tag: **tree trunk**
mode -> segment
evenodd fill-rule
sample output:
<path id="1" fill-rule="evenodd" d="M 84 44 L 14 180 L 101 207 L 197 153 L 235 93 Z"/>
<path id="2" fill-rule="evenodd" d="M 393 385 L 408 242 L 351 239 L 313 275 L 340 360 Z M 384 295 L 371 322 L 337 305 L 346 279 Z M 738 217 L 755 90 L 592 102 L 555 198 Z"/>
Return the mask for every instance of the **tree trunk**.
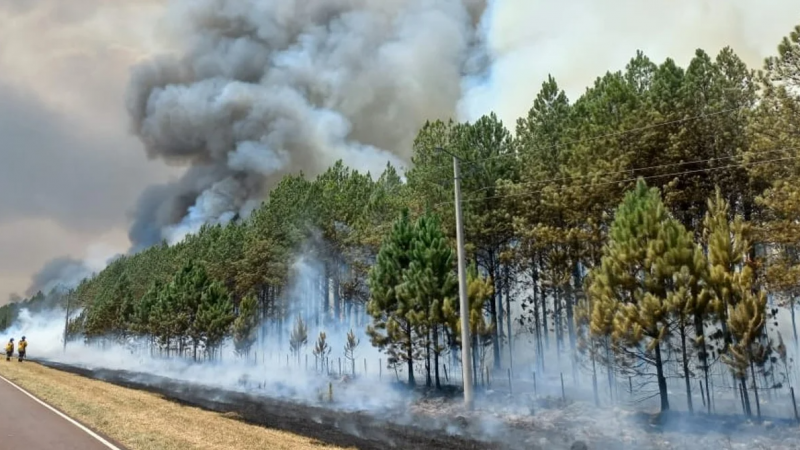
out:
<path id="1" fill-rule="evenodd" d="M 407 358 L 408 378 L 408 382 L 409 386 L 415 386 L 415 380 L 413 368 L 413 336 L 411 327 L 410 323 L 406 323 L 405 332 L 407 340 L 407 352 L 406 356 Z"/>
<path id="2" fill-rule="evenodd" d="M 579 264 L 577 261 L 573 264 L 572 275 L 571 297 L 567 301 L 567 322 L 570 346 L 573 379 L 577 382 L 578 378 L 578 363 L 577 340 L 574 316 L 574 309 L 579 304 L 581 288 L 580 271 Z"/>
<path id="3" fill-rule="evenodd" d="M 478 337 L 473 334 L 472 337 L 472 354 L 473 356 L 472 361 L 473 379 L 473 383 L 476 384 L 479 379 L 478 376 L 478 361 L 479 357 L 478 348 L 479 346 Z"/>
<path id="4" fill-rule="evenodd" d="M 792 324 L 793 330 L 794 339 L 796 346 L 798 343 L 798 333 L 796 323 L 795 313 L 795 309 L 796 297 L 793 296 L 790 301 L 791 313 Z"/>
<path id="5" fill-rule="evenodd" d="M 496 293 L 498 316 L 498 323 L 497 323 L 500 357 L 501 363 L 502 361 L 504 339 L 506 338 L 504 325 L 505 309 L 504 303 L 505 297 L 505 293 L 501 276 L 502 269 L 498 267 L 498 280 L 494 284 L 494 289 Z"/>
<path id="6" fill-rule="evenodd" d="M 610 339 L 607 335 L 604 340 L 605 348 L 606 352 L 607 374 L 608 384 L 609 388 L 609 392 L 612 399 L 614 398 L 614 393 L 613 389 L 614 377 L 612 370 L 614 363 L 611 357 L 610 343 Z"/>
<path id="7" fill-rule="evenodd" d="M 509 368 L 513 368 L 513 346 L 512 323 L 510 288 L 510 276 L 509 272 L 510 270 L 508 264 L 504 268 L 504 275 L 505 297 L 506 301 L 507 327 L 508 348 L 509 360 Z"/>
<path id="8" fill-rule="evenodd" d="M 578 264 L 576 262 L 573 267 L 573 279 L 572 294 L 570 299 L 567 299 L 567 306 L 566 310 L 567 316 L 567 322 L 570 345 L 570 349 L 574 357 L 576 353 L 577 340 L 574 322 L 574 307 L 578 304 L 580 288 L 580 277 Z"/>
<path id="9" fill-rule="evenodd" d="M 493 357 L 495 370 L 500 368 L 500 360 L 501 356 L 499 335 L 501 334 L 498 325 L 498 296 L 496 290 L 495 290 L 490 299 L 490 314 L 493 327 L 493 337 L 492 341 L 493 349 Z M 495 286 L 497 285 L 496 277 L 497 271 L 494 262 L 494 258 L 492 257 L 490 264 L 491 269 L 489 274 Z"/>
<path id="10" fill-rule="evenodd" d="M 531 277 L 533 302 L 536 346 L 537 352 L 536 359 L 539 365 L 540 370 L 542 370 L 544 363 L 543 352 L 544 348 L 542 340 L 542 334 L 541 323 L 539 314 L 540 310 L 540 306 L 539 302 L 540 300 L 538 282 L 538 268 L 535 260 L 531 260 Z"/>
<path id="11" fill-rule="evenodd" d="M 757 379 L 754 367 L 754 363 L 751 361 L 750 363 L 751 377 L 753 381 L 753 387 L 754 397 L 756 405 L 757 415 L 758 419 L 761 419 L 761 413 L 759 395 L 757 385 Z"/>
<path id="12" fill-rule="evenodd" d="M 569 295 L 564 295 L 564 300 L 563 307 L 566 314 L 566 325 L 570 348 L 569 354 L 572 365 L 573 378 L 577 379 L 577 373 L 576 360 L 577 356 L 576 347 L 576 339 L 574 323 L 574 316 L 573 303 L 576 299 L 574 291 L 569 293 Z"/>
<path id="13" fill-rule="evenodd" d="M 539 309 L 538 299 L 534 298 L 534 324 L 535 328 L 536 350 L 537 351 L 536 360 L 541 370 L 543 367 L 543 347 L 541 326 L 539 314 Z"/>
<path id="14" fill-rule="evenodd" d="M 545 286 L 541 286 L 540 290 L 541 296 L 539 300 L 542 304 L 542 330 L 544 333 L 544 345 L 545 351 L 550 350 L 550 315 L 547 311 L 547 302 L 548 290 Z"/>
<path id="15" fill-rule="evenodd" d="M 556 337 L 556 346 L 557 356 L 560 362 L 561 355 L 563 348 L 563 329 L 562 310 L 561 291 L 559 287 L 555 287 L 553 290 L 554 306 L 554 321 Z"/>
<path id="16" fill-rule="evenodd" d="M 322 326 L 327 326 L 330 314 L 330 282 L 329 271 L 327 265 L 325 265 L 325 274 L 321 279 L 319 284 L 321 292 L 322 316 L 321 318 Z"/>
<path id="17" fill-rule="evenodd" d="M 693 413 L 693 406 L 691 386 L 689 372 L 689 365 L 686 341 L 686 325 L 681 322 L 680 327 L 681 348 L 682 354 L 682 362 L 684 373 L 688 409 L 690 413 Z"/>
<path id="18" fill-rule="evenodd" d="M 712 409 L 711 400 L 709 378 L 709 368 L 708 359 L 709 357 L 705 339 L 703 318 L 699 315 L 695 315 L 695 331 L 697 340 L 700 342 L 700 353 L 699 358 L 701 362 L 704 375 L 706 389 L 705 390 L 707 413 L 711 414 Z"/>
<path id="19" fill-rule="evenodd" d="M 542 321 L 543 327 L 545 348 L 549 350 L 549 325 L 548 320 L 547 297 L 547 291 L 544 286 L 540 286 L 540 299 L 542 307 Z M 542 266 L 542 258 L 539 254 L 539 268 L 543 267 Z M 539 277 L 537 271 L 537 282 Z"/>
<path id="20" fill-rule="evenodd" d="M 341 322 L 341 307 L 340 284 L 340 269 L 338 264 L 334 262 L 334 266 L 332 270 L 332 286 L 333 304 L 334 312 L 333 310 L 334 318 L 333 323 L 335 327 L 339 326 Z"/>
<path id="21" fill-rule="evenodd" d="M 739 380 L 740 382 L 745 409 L 745 413 L 747 417 L 752 417 L 752 411 L 748 392 L 746 384 L 746 380 L 745 376 L 741 376 Z"/>
<path id="22" fill-rule="evenodd" d="M 661 411 L 664 412 L 670 409 L 668 396 L 667 385 L 663 369 L 663 364 L 660 343 L 655 345 L 655 360 L 661 405 Z"/>
<path id="23" fill-rule="evenodd" d="M 435 382 L 435 386 L 437 390 L 441 388 L 439 366 L 439 330 L 437 325 L 433 330 L 434 359 Z"/>
<path id="24" fill-rule="evenodd" d="M 429 389 L 432 385 L 431 366 L 431 329 L 426 333 L 425 342 L 425 358 L 426 380 L 426 385 Z"/>
<path id="25" fill-rule="evenodd" d="M 593 391 L 595 403 L 596 406 L 599 407 L 599 398 L 597 381 L 597 377 L 595 348 L 595 342 L 594 338 L 591 338 L 591 342 L 592 348 L 591 352 L 592 368 L 592 373 Z"/>

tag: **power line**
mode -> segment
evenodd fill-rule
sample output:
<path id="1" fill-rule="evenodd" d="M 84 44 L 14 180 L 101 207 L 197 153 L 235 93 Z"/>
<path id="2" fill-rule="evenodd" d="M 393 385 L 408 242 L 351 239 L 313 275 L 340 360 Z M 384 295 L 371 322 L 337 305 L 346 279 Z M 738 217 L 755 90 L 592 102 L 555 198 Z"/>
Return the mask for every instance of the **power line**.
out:
<path id="1" fill-rule="evenodd" d="M 711 113 L 706 113 L 699 115 L 654 124 L 642 127 L 625 130 L 612 133 L 564 142 L 542 148 L 545 149 L 553 149 L 559 147 L 589 142 L 601 139 L 626 135 L 640 132 L 665 126 L 683 123 L 724 114 L 750 108 L 750 104 Z M 513 156 L 524 156 L 524 153 L 512 152 L 473 160 L 462 160 L 463 164 L 468 165 L 475 165 L 487 161 Z M 435 165 L 432 167 L 446 167 L 447 165 L 443 164 L 441 165 Z"/>
<path id="2" fill-rule="evenodd" d="M 592 174 L 556 178 L 520 183 L 515 183 L 515 186 L 526 186 L 564 181 L 574 180 L 599 176 L 604 176 L 621 174 L 633 172 L 679 166 L 713 162 L 737 158 L 744 155 L 732 155 L 723 157 L 680 162 L 633 168 L 612 172 L 603 172 Z M 789 147 L 761 152 L 763 154 L 769 154 L 797 149 L 799 147 Z M 494 185 L 478 188 L 467 193 L 467 195 L 495 188 L 498 187 Z"/>
<path id="3" fill-rule="evenodd" d="M 799 156 L 793 156 L 789 157 L 779 158 L 769 160 L 760 161 L 749 164 L 745 163 L 735 164 L 724 166 L 669 173 L 642 177 L 634 177 L 618 180 L 596 183 L 590 183 L 572 187 L 592 187 L 636 181 L 640 178 L 645 179 L 650 179 L 677 176 L 717 170 L 723 170 L 751 165 L 755 165 L 790 160 L 794 160 L 800 158 Z M 539 190 L 537 191 L 490 196 L 477 199 L 465 199 L 461 202 L 475 202 L 498 199 L 531 196 L 544 192 L 546 190 Z M 452 200 L 451 202 L 445 202 L 437 203 L 436 206 L 440 206 L 444 205 L 453 204 Z M 799 147 L 794 147 L 790 149 L 798 149 Z"/>

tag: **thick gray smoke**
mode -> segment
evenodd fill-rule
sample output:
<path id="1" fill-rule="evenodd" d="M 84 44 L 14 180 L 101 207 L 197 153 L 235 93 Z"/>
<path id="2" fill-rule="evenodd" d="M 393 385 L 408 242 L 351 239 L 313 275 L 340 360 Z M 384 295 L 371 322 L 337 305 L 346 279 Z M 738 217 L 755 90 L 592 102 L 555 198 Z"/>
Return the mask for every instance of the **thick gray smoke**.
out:
<path id="1" fill-rule="evenodd" d="M 169 6 L 169 26 L 179 44 L 175 55 L 161 55 L 134 67 L 126 105 L 135 131 L 145 145 L 148 157 L 190 167 L 179 181 L 148 190 L 140 200 L 130 236 L 135 248 L 150 245 L 162 239 L 175 242 L 204 223 L 225 223 L 237 214 L 247 214 L 283 174 L 300 171 L 310 175 L 318 173 L 340 158 L 352 167 L 377 173 L 389 162 L 400 165 L 407 160 L 415 133 L 426 119 L 452 118 L 461 95 L 460 81 L 474 62 L 478 47 L 477 24 L 485 8 L 484 0 L 328 0 L 311 2 L 203 0 L 174 0 Z"/>
<path id="2" fill-rule="evenodd" d="M 28 298 L 40 292 L 47 294 L 54 290 L 67 290 L 77 287 L 84 279 L 89 278 L 102 270 L 109 264 L 122 255 L 118 254 L 110 254 L 107 248 L 99 247 L 90 248 L 85 259 L 78 259 L 67 256 L 57 257 L 49 261 L 31 277 L 31 283 L 25 293 Z"/>
<path id="3" fill-rule="evenodd" d="M 48 293 L 52 290 L 59 287 L 71 288 L 76 286 L 83 279 L 92 276 L 92 270 L 81 260 L 65 256 L 52 259 L 49 261 L 37 272 L 32 277 L 30 286 L 25 293 L 29 297 L 34 295 L 38 292 Z"/>

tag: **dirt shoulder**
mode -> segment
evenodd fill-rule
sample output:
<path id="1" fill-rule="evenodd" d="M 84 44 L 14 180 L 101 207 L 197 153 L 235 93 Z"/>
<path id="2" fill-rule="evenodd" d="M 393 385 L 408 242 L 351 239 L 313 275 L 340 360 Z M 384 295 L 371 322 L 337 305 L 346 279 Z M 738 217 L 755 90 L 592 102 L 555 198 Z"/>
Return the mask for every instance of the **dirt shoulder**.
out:
<path id="1" fill-rule="evenodd" d="M 235 414 L 221 414 L 179 404 L 165 399 L 160 395 L 122 387 L 41 366 L 33 362 L 19 363 L 1 361 L 0 374 L 86 426 L 110 438 L 131 450 L 147 450 L 212 449 L 227 450 L 257 448 L 284 449 L 356 448 L 332 446 L 315 439 L 286 432 L 248 424 L 238 419 Z"/>

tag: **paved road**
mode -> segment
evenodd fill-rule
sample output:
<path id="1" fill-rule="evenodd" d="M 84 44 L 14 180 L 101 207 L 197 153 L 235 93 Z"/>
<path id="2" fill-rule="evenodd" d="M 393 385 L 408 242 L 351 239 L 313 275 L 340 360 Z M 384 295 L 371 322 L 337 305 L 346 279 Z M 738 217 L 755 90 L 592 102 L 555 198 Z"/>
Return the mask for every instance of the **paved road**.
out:
<path id="1" fill-rule="evenodd" d="M 36 401 L 4 380 L 0 378 L 0 449 L 5 450 L 110 450 L 110 448 L 96 439 L 80 428 Z"/>

